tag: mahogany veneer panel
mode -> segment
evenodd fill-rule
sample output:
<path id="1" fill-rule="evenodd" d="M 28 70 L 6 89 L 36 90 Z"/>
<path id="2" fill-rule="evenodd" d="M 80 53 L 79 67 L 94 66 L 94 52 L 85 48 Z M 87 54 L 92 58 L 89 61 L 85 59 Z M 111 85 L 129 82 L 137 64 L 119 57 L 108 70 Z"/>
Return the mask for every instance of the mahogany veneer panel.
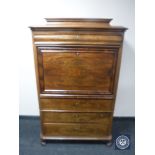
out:
<path id="1" fill-rule="evenodd" d="M 79 137 L 88 138 L 86 137 L 95 138 L 104 138 L 104 136 L 109 136 L 110 134 L 109 126 L 110 128 L 110 126 L 108 122 L 104 126 L 99 124 L 92 124 L 94 125 L 87 123 L 88 124 L 70 123 L 69 124 L 55 123 L 43 124 L 43 135 L 46 136 L 55 137 L 59 137 L 61 135 L 62 138 L 65 137 L 71 138 L 72 137 L 73 139 Z"/>
<path id="2" fill-rule="evenodd" d="M 79 112 L 112 112 L 113 110 L 113 100 L 93 99 L 61 99 L 58 98 L 54 99 L 41 99 L 40 102 L 40 109 L 46 111 L 63 111 L 68 112 L 66 111 Z"/>
<path id="3" fill-rule="evenodd" d="M 42 67 L 43 73 L 44 71 L 43 77 L 43 81 L 44 85 L 42 89 L 44 89 L 44 91 L 57 90 L 83 90 L 81 91 L 88 90 L 94 90 L 99 91 L 105 93 L 112 93 L 113 87 L 113 79 L 115 74 L 116 52 L 110 51 L 103 51 L 97 52 L 93 51 L 89 52 L 82 51 L 78 52 L 74 51 L 65 52 L 55 51 L 50 51 L 46 50 L 48 51 L 42 53 L 42 65 L 41 62 L 39 67 Z"/>
<path id="4" fill-rule="evenodd" d="M 106 124 L 104 123 L 111 120 L 111 115 L 112 117 L 111 113 L 98 113 L 92 112 L 94 113 L 90 112 L 88 113 L 80 112 L 48 112 L 42 111 L 42 117 L 43 123 L 81 123 L 79 122 L 84 123 L 88 123 L 86 122 L 93 123 L 101 123 Z"/>

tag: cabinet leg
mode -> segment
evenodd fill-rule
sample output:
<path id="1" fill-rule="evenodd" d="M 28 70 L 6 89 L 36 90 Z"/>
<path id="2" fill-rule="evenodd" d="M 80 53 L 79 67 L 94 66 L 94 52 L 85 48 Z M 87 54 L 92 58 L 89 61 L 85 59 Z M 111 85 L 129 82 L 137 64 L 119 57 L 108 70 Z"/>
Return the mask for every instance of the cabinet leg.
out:
<path id="1" fill-rule="evenodd" d="M 41 140 L 41 145 L 44 146 L 46 145 L 46 141 L 42 139 Z"/>
<path id="2" fill-rule="evenodd" d="M 109 141 L 105 144 L 110 147 L 111 145 L 112 147 L 113 142 L 112 144 L 112 140 Z"/>

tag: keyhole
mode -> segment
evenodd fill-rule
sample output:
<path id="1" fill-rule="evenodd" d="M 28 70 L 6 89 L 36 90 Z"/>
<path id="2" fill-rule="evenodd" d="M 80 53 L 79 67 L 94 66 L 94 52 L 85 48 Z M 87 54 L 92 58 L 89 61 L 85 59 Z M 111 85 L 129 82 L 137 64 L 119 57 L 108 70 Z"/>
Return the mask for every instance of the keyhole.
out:
<path id="1" fill-rule="evenodd" d="M 79 39 L 79 35 L 76 35 L 76 39 L 78 40 Z"/>
<path id="2" fill-rule="evenodd" d="M 79 56 L 79 52 L 77 52 L 76 55 Z"/>

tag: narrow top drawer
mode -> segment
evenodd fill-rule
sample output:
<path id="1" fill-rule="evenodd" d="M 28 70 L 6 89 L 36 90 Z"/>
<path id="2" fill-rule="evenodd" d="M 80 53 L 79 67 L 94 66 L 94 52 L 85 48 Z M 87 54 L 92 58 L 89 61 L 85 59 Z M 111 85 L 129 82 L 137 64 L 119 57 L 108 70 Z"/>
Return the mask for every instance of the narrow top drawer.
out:
<path id="1" fill-rule="evenodd" d="M 71 34 L 54 34 L 50 33 L 46 34 L 46 33 L 44 34 L 36 34 L 33 36 L 34 40 L 34 41 L 39 42 L 54 42 L 52 43 L 56 42 L 67 41 L 65 42 L 70 41 L 79 41 L 83 42 L 81 41 L 96 42 L 113 42 L 117 43 L 121 42 L 123 38 L 121 37 L 123 36 L 117 35 L 110 35 L 94 34 L 77 34 L 79 33 Z"/>

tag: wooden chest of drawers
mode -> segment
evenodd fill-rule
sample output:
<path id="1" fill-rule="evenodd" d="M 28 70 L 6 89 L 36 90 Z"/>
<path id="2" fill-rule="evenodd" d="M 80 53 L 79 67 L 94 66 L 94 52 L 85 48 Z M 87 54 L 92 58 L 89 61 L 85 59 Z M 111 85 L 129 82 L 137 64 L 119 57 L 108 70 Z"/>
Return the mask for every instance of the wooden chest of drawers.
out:
<path id="1" fill-rule="evenodd" d="M 47 18 L 47 25 L 43 26 L 34 26 L 30 27 L 32 31 L 33 44 L 38 95 L 40 111 L 41 125 L 41 140 L 59 139 L 72 140 L 111 140 L 112 136 L 112 123 L 117 86 L 118 80 L 122 49 L 123 38 L 126 28 L 122 27 L 111 26 L 110 23 L 111 19 L 57 19 Z"/>

